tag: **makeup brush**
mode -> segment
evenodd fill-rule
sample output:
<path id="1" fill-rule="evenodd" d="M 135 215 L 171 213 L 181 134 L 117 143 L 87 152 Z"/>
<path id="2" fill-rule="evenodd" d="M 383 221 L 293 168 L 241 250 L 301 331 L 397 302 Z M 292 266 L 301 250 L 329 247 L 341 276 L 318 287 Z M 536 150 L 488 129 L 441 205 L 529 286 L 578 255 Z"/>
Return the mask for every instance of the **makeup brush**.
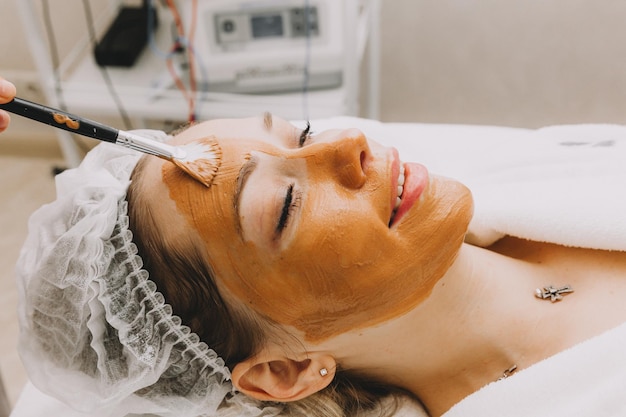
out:
<path id="1" fill-rule="evenodd" d="M 133 133 L 113 128 L 94 121 L 59 110 L 16 97 L 10 103 L 0 104 L 0 108 L 23 117 L 74 133 L 119 145 L 168 160 L 192 177 L 207 187 L 211 185 L 213 179 L 221 162 L 221 149 L 216 141 L 210 137 L 204 138 L 179 146 L 174 146 L 145 138 Z"/>

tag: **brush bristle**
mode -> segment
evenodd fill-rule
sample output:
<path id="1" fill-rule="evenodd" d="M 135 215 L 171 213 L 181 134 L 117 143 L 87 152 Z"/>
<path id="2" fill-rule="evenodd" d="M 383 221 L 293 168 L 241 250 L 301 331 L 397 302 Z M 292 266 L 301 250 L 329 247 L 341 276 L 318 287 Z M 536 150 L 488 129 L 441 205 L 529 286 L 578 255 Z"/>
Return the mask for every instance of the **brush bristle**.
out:
<path id="1" fill-rule="evenodd" d="M 205 137 L 182 146 L 187 155 L 184 159 L 173 159 L 172 162 L 178 167 L 193 178 L 207 187 L 211 185 L 221 163 L 222 157 L 221 148 L 215 139 L 211 137 Z"/>

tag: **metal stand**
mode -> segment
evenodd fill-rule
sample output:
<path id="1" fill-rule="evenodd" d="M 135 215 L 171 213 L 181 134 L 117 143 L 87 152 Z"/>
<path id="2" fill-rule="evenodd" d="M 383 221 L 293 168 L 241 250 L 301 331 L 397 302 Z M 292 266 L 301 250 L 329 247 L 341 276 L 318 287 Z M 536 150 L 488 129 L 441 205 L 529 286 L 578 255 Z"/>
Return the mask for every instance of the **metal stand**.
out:
<path id="1" fill-rule="evenodd" d="M 27 31 L 27 39 L 33 60 L 34 60 L 42 90 L 48 104 L 53 107 L 59 107 L 59 103 L 53 88 L 45 74 L 53 74 L 56 69 L 54 69 L 49 59 L 49 53 L 45 46 L 44 39 L 40 25 L 33 23 L 33 17 L 38 15 L 36 15 L 31 1 L 15 0 L 15 3 L 18 9 L 24 30 Z M 60 147 L 68 168 L 77 167 L 84 156 L 69 132 L 55 129 L 56 136 Z"/>

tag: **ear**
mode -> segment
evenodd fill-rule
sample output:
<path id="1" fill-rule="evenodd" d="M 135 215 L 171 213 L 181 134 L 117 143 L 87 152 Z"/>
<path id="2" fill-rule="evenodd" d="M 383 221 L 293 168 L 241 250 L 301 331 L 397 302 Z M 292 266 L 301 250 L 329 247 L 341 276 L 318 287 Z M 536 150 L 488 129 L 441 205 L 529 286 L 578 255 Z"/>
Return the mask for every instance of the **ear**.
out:
<path id="1" fill-rule="evenodd" d="M 247 395 L 260 400 L 286 402 L 299 400 L 323 389 L 334 379 L 336 368 L 336 362 L 332 356 L 320 353 L 309 353 L 306 359 L 299 361 L 288 358 L 283 355 L 266 351 L 236 365 L 232 372 L 232 381 L 236 388 Z"/>

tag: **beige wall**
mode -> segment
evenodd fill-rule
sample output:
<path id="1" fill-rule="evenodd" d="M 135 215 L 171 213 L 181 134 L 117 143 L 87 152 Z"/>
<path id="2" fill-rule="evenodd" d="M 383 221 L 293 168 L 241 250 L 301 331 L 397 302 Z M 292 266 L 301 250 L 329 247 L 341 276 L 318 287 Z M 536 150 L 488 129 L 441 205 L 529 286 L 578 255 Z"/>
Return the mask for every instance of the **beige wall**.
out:
<path id="1" fill-rule="evenodd" d="M 17 71 L 34 71 L 34 65 L 29 53 L 24 30 L 18 11 L 17 2 L 28 1 L 33 5 L 36 13 L 41 11 L 42 0 L 0 0 L 0 70 L 12 72 Z M 86 32 L 87 28 L 81 0 L 48 0 L 51 20 L 53 21 L 57 47 L 62 59 L 72 48 L 76 39 Z M 109 5 L 110 0 L 89 0 L 93 15 L 98 16 Z M 41 20 L 33 23 L 41 24 Z M 42 25 L 40 30 L 45 33 Z"/>
<path id="2" fill-rule="evenodd" d="M 592 122 L 626 123 L 626 1 L 601 0 L 383 0 L 382 21 L 382 118 L 386 120 L 491 124 L 521 126 L 538 126 L 550 124 Z"/>
<path id="3" fill-rule="evenodd" d="M 626 24 L 626 2 L 614 0 L 382 0 L 381 119 L 389 121 L 406 121 L 508 125 L 529 127 L 562 123 L 601 122 L 626 123 Z M 33 64 L 29 56 L 13 0 L 0 0 L 0 74 L 32 74 Z M 75 14 L 74 24 L 61 27 L 57 36 L 63 53 L 77 32 L 85 30 L 81 2 L 77 0 L 48 0 L 54 5 L 64 4 L 65 8 L 54 7 L 55 14 Z M 107 0 L 91 0 L 96 11 Z"/>
<path id="4" fill-rule="evenodd" d="M 44 97 L 36 69 L 26 39 L 26 32 L 23 26 L 18 9 L 17 2 L 30 1 L 38 18 L 30 24 L 34 25 L 38 24 L 41 31 L 46 33 L 41 18 L 43 0 L 0 0 L 0 75 L 11 80 L 18 86 L 18 94 L 24 98 L 43 103 Z M 81 37 L 87 30 L 84 11 L 82 5 L 82 0 L 47 0 L 50 8 L 50 17 L 53 22 L 57 48 L 61 59 L 67 56 L 75 44 L 75 40 Z M 17 137 L 21 140 L 28 138 L 50 137 L 54 135 L 54 130 L 46 126 L 36 124 L 19 117 L 12 117 L 11 128 L 5 137 Z M 93 15 L 100 16 L 112 0 L 90 0 Z M 104 25 L 95 23 L 99 27 Z"/>
<path id="5" fill-rule="evenodd" d="M 0 69 L 4 71 L 9 70 L 26 70 L 31 69 L 32 64 L 25 41 L 23 39 L 23 32 L 18 17 L 17 11 L 14 0 L 0 0 Z"/>

